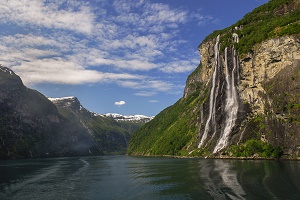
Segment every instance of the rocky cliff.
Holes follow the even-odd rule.
[[[188,77],[183,97],[175,104],[162,112],[133,136],[128,150],[128,154],[155,155],[161,155],[168,154],[172,155],[205,156],[239,156],[278,157],[283,156],[293,158],[300,156],[300,98],[299,94],[300,84],[299,72],[300,68],[299,52],[300,44],[300,2],[296,0],[274,0],[256,9],[234,25],[223,30],[214,32],[205,39],[199,46],[201,57],[201,62],[197,69]]]
[[[299,113],[299,109],[298,105],[300,101],[299,94],[300,84],[299,73],[300,61],[299,57],[300,47],[300,38],[296,35],[292,35],[269,39],[255,46],[251,52],[243,56],[238,56],[237,51],[233,48],[225,48],[220,56],[219,45],[217,39],[203,43],[200,47],[202,59],[201,77],[190,77],[189,81],[194,80],[198,80],[205,86],[210,88],[210,95],[207,102],[201,105],[203,110],[200,116],[205,123],[200,124],[198,133],[200,141],[198,148],[206,148],[213,153],[217,153],[229,146],[236,144],[243,143],[252,138],[266,142],[274,146],[279,146],[284,147],[284,154],[289,155],[299,156],[300,138]],[[188,85],[185,94],[185,98],[190,94]]]

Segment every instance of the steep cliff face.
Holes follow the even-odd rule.
[[[231,145],[246,142],[248,139],[253,138],[264,141],[274,146],[280,146],[285,147],[285,154],[299,156],[300,134],[300,128],[298,119],[299,111],[298,105],[300,101],[298,93],[300,84],[299,75],[299,55],[300,49],[299,36],[294,35],[270,39],[255,46],[250,53],[240,58],[234,48],[225,48],[224,52],[220,55],[217,39],[206,42],[200,46],[200,50],[202,58],[202,73],[199,82],[210,88],[210,93],[209,100],[203,105],[204,111],[201,117],[205,119],[205,124],[200,125],[199,131],[200,141],[198,147],[206,148],[213,153],[217,153]],[[234,87],[232,91],[228,90],[228,87]],[[191,79],[199,79],[199,78],[192,77]],[[186,92],[184,96],[189,96]]]
[[[215,32],[207,37],[199,47],[201,62],[197,69],[188,78],[183,97],[175,104],[162,112],[133,136],[128,150],[128,154],[156,155],[169,154],[173,155],[206,156],[248,156],[277,157],[283,155],[287,157],[300,157],[300,125],[299,121],[300,101],[299,95],[300,83],[299,75],[300,21],[300,2],[296,0],[272,0],[267,4],[260,7],[248,14],[241,20],[227,29]],[[170,132],[174,134],[170,137]]]
[[[237,90],[237,86],[240,82],[240,65],[236,50],[233,48],[225,48],[223,56],[221,53],[219,41],[221,36],[217,36],[213,49],[214,58],[209,60],[213,66],[203,67],[203,73],[202,81],[206,87],[210,87],[210,93],[208,102],[208,106],[205,107],[205,110],[202,114],[202,118],[207,118],[203,129],[201,124],[200,127],[199,132],[203,132],[199,143],[198,148],[205,147],[212,144],[214,146],[213,153],[216,153],[228,146],[232,134],[237,124],[238,119],[241,118],[241,113],[243,109],[239,95]],[[208,81],[207,77],[211,77],[210,81]],[[207,117],[203,114],[207,113]]]
[[[297,66],[300,59],[300,48],[299,37],[293,36],[283,36],[285,37],[276,38],[268,40],[257,46],[253,52],[242,59],[241,64],[242,71],[241,75],[243,79],[239,85],[240,95],[243,100],[250,103],[254,109],[253,111],[257,114],[264,113],[265,99],[259,94],[266,94],[266,84],[277,76],[283,69],[290,68],[293,66]]]

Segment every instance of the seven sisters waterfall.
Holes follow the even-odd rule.
[[[214,139],[217,134],[219,137],[214,148],[213,153],[216,153],[226,147],[230,138],[230,135],[235,125],[238,116],[239,102],[239,96],[236,87],[239,81],[239,62],[236,50],[232,47],[226,47],[224,51],[224,62],[222,62],[222,58],[220,54],[220,36],[217,36],[214,48],[214,56],[215,60],[214,65],[214,71],[212,76],[210,93],[209,98],[209,112],[202,137],[200,143],[198,144],[198,148],[202,147],[206,144],[210,143]],[[235,33],[233,36],[235,42],[239,42]],[[220,131],[219,135],[218,132],[217,126],[220,126]],[[217,119],[217,115],[222,117],[219,119]]]

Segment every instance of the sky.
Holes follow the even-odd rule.
[[[117,113],[125,115],[139,114],[153,116],[174,103],[182,97],[187,77],[199,65],[201,58],[198,51],[198,46],[204,38],[215,30],[226,28],[236,22],[253,9],[269,1],[266,0],[157,0],[75,0],[0,0],[0,64],[10,68],[21,78],[26,86],[37,90],[46,96],[54,98],[73,96],[77,97],[83,106],[91,111],[101,114],[108,113]]]

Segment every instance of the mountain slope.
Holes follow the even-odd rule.
[[[66,97],[64,98],[48,98],[57,106],[59,113],[69,120],[74,124],[80,125],[97,143],[98,147],[105,154],[119,153],[117,154],[124,153],[128,145],[130,135],[128,134],[131,132],[124,128],[116,121],[112,118],[106,117],[100,115],[89,111],[82,106],[79,101],[76,97]]]
[[[101,153],[96,144],[90,136],[83,133],[78,125],[71,125],[69,121],[58,113],[57,108],[48,99],[38,92],[25,87],[19,77],[11,70],[1,65],[0,68],[0,108],[1,112],[0,119],[0,138],[1,142],[0,147],[0,158],[27,157],[63,156],[80,155],[97,154]]]
[[[37,91],[28,88],[24,86],[21,79],[12,71],[4,66],[0,65],[0,158],[17,158],[67,156],[95,155],[110,154],[123,154],[127,148],[130,134],[146,122],[135,117],[135,120],[119,122],[110,117],[100,115],[89,111],[82,106],[76,97],[49,99]]]
[[[135,155],[161,155],[218,156],[241,156],[280,157],[283,153],[285,157],[298,157],[300,148],[299,98],[300,79],[299,75],[300,55],[300,2],[296,0],[271,0],[270,2],[258,8],[230,27],[220,31],[216,31],[207,37],[199,46],[202,59],[197,69],[188,77],[183,97],[176,103],[163,111],[133,135],[127,153]]]

